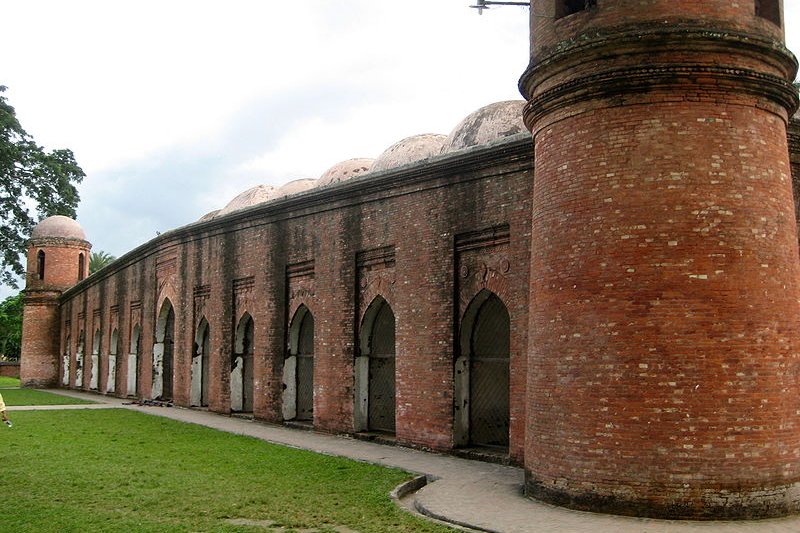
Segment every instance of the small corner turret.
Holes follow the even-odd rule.
[[[26,283],[24,303],[22,348],[20,374],[21,384],[26,387],[47,387],[57,385],[60,344],[60,319],[59,298],[62,292],[73,286],[88,275],[89,252],[92,245],[87,241],[83,230],[75,220],[60,214],[43,219],[32,231],[28,246]]]

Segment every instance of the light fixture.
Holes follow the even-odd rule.
[[[482,15],[483,9],[489,9],[489,6],[494,5],[502,5],[525,6],[530,6],[529,2],[502,1],[483,0],[476,0],[476,5],[469,6],[478,10],[479,15]]]

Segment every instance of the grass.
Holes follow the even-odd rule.
[[[453,530],[421,520],[397,508],[387,495],[391,489],[409,477],[408,473],[274,445],[250,438],[121,409],[100,410],[22,411],[14,414],[14,429],[0,428],[0,445],[3,449],[3,532],[99,532],[110,531],[151,532],[290,532],[313,527],[318,533],[331,533],[341,525],[360,533],[442,533]],[[267,521],[274,524],[267,528],[231,524],[232,519]]]
[[[0,388],[7,387],[11,387],[18,388],[20,385],[20,380],[17,378],[2,376],[0,376]]]
[[[13,406],[38,405],[65,405],[88,404],[97,403],[92,401],[68,397],[40,390],[30,389],[21,389],[2,389],[0,391],[8,408],[13,408]]]
[[[97,403],[92,401],[73,398],[51,393],[45,391],[32,389],[20,389],[20,380],[17,378],[0,376],[0,393],[9,407],[16,405],[67,405],[86,404]]]

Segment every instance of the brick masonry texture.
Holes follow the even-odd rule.
[[[19,378],[20,374],[19,363],[14,363],[4,362],[0,364],[0,376],[9,377]]]
[[[115,393],[119,396],[129,395],[126,359],[134,329],[141,329],[138,372],[139,396],[152,396],[152,356],[158,311],[167,299],[175,309],[175,353],[174,402],[190,406],[191,358],[197,327],[204,317],[210,325],[211,376],[209,384],[209,408],[215,412],[230,413],[230,374],[235,328],[246,312],[254,319],[254,417],[272,422],[282,422],[282,375],[290,324],[298,308],[304,304],[314,316],[314,428],[332,433],[354,433],[354,360],[357,350],[357,333],[364,310],[376,295],[388,301],[396,318],[396,440],[402,444],[439,450],[453,448],[453,384],[455,345],[463,304],[484,289],[498,293],[511,315],[511,410],[509,457],[521,464],[524,445],[524,412],[528,292],[511,288],[528,286],[532,155],[530,140],[523,134],[496,146],[469,150],[428,164],[377,174],[169,232],[119,259],[115,264],[66,291],[60,299],[60,326],[41,334],[61,346],[51,353],[69,354],[69,386],[91,389],[91,356],[96,335],[99,340],[98,390],[106,392],[111,333],[118,333]],[[475,266],[456,296],[456,237],[489,229],[507,227],[506,243],[478,243],[483,256],[469,259]],[[359,282],[358,258],[387,247],[393,250],[394,264],[388,269],[372,267],[364,283]],[[64,371],[60,357],[49,357],[53,375]],[[76,384],[77,353],[83,352],[82,379]]]
[[[800,397],[797,393],[800,304],[797,220],[800,177],[800,122],[788,120],[798,105],[791,83],[798,66],[782,45],[782,28],[756,13],[753,0],[599,0],[590,7],[556,19],[556,0],[533,5],[531,63],[519,84],[528,101],[524,119],[534,138],[524,135],[310,191],[167,232],[80,283],[70,277],[78,244],[60,243],[51,252],[57,283],[42,286],[30,278],[26,300],[22,378],[27,385],[53,384],[66,374],[69,387],[150,398],[160,385],[153,367],[161,309],[174,309],[174,371],[171,397],[179,406],[192,406],[192,362],[201,321],[209,323],[208,409],[231,413],[231,370],[238,325],[253,319],[253,416],[269,422],[284,422],[284,399],[298,393],[283,385],[299,319],[305,308],[313,315],[313,428],[347,434],[357,431],[357,359],[365,311],[377,296],[389,303],[396,320],[396,439],[399,444],[446,451],[460,443],[454,376],[464,318],[477,295],[489,290],[501,299],[510,316],[509,461],[525,466],[528,495],[577,509],[673,518],[751,518],[790,514],[800,508]]]
[[[787,136],[788,117],[797,107],[797,94],[789,82],[796,73],[796,61],[775,41],[782,38],[778,26],[755,15],[753,2],[692,1],[600,2],[563,20],[535,16],[531,64],[520,83],[529,100],[525,119],[535,138],[528,385],[525,462],[527,491],[531,496],[580,509],[672,518],[706,518],[772,516],[796,511],[800,502],[800,427],[796,424],[800,297],[797,234]]]

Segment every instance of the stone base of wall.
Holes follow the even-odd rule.
[[[583,487],[576,490],[556,482],[543,482],[526,471],[525,493],[530,498],[552,504],[577,510],[629,516],[677,520],[749,520],[782,517],[797,513],[800,508],[800,483],[796,483],[774,487],[736,490],[722,488],[718,489],[695,487],[660,487],[657,494],[652,492],[649,497],[642,497],[643,487],[604,486],[600,483],[593,487]]]

